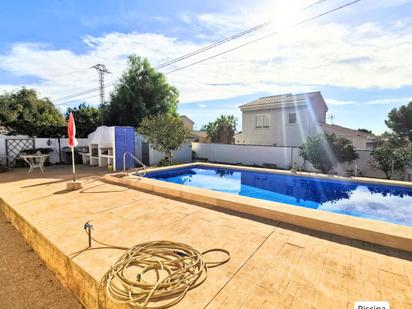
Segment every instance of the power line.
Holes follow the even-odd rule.
[[[154,69],[160,69],[164,67],[169,66],[175,63],[196,55],[216,47],[223,44],[260,29],[270,24],[273,21],[269,21],[243,31],[232,36],[219,41],[194,51],[186,54],[174,59],[154,67]],[[55,99],[54,101],[58,101],[68,99],[90,93],[98,90],[101,88],[94,88],[83,91],[70,95]],[[115,83],[119,79],[107,85],[107,87]],[[322,0],[325,1],[327,0]]]
[[[203,52],[216,47],[225,43],[236,39],[240,37],[260,29],[265,27],[272,23],[272,21],[268,21],[252,28],[246,30],[227,38],[204,47],[195,51],[186,54],[182,56],[165,63],[154,67],[154,69],[159,69],[170,65],[196,55]]]
[[[281,30],[277,31],[275,31],[261,37],[245,43],[225,51],[200,60],[189,64],[179,68],[164,73],[165,75],[178,71],[182,70],[186,68],[206,61],[217,57],[233,51],[254,43],[262,40],[279,33],[283,31]],[[357,0],[350,2],[336,8],[330,10],[321,14],[315,16],[304,20],[300,22],[293,24],[293,25],[289,27],[292,28],[303,24],[314,20],[336,11],[340,10],[361,1],[362,0]],[[285,30],[287,29],[282,29]]]
[[[268,21],[253,27],[231,36],[222,40],[216,42],[204,47],[192,52],[186,54],[182,56],[160,65],[154,67],[154,69],[159,69],[170,65],[188,58],[218,46],[236,39],[250,33],[263,28],[271,24],[275,20],[270,20]],[[315,2],[298,10],[298,12],[306,10],[329,0],[319,0]]]
[[[66,105],[79,102],[79,101],[83,101],[91,98],[95,98],[100,97],[100,94],[97,94],[95,95],[83,98],[80,98],[75,100],[58,103],[53,104],[55,105]]]
[[[329,0],[319,0],[305,7],[304,8],[304,9],[308,9],[320,4]]]
[[[237,39],[243,36],[263,28],[274,22],[271,20],[250,28],[231,36],[221,40],[208,45],[204,47],[191,52],[161,64],[154,67],[154,69],[160,69],[173,64],[194,56],[221,45],[226,43]],[[96,88],[93,88],[59,98],[58,98],[53,101],[58,101],[65,100],[80,96],[100,90],[100,87]],[[324,2],[329,0],[319,0],[315,2],[298,10],[301,11],[309,9]],[[105,88],[113,85],[120,79],[118,79],[104,87]]]
[[[159,69],[170,65],[201,53],[233,40],[250,33],[259,29],[263,28],[271,23],[272,21],[266,22],[256,26],[248,29],[232,36],[219,41],[194,51],[186,54],[174,59],[154,67],[154,69]],[[70,95],[55,99],[54,101],[58,101],[68,99],[90,93],[98,90],[101,88],[94,88],[83,91]],[[106,86],[114,84],[117,80]],[[322,0],[325,1],[327,0]]]
[[[154,69],[159,69],[170,65],[201,53],[233,40],[250,33],[257,30],[263,28],[271,23],[272,21],[266,22],[256,26],[248,29],[232,36],[219,41],[194,51],[186,54],[174,59],[154,67]],[[72,98],[73,97],[79,96],[93,92],[99,90],[99,88],[94,88],[77,93],[70,95],[65,96],[54,100],[54,101],[58,101]],[[107,85],[107,87],[116,83],[117,80]],[[328,0],[322,0],[323,2]]]
[[[173,73],[195,65],[217,57],[228,53],[241,48],[262,40],[277,34],[289,28],[293,28],[317,19],[329,14],[350,6],[361,1],[362,0],[355,0],[340,6],[304,20],[294,24],[284,29],[275,31],[268,34],[235,47],[208,57],[191,63],[189,64],[164,73],[165,75]],[[118,80],[115,81],[104,86],[106,88],[114,85]],[[326,1],[328,0],[319,0],[315,5]],[[92,92],[96,90],[89,90],[86,93]]]
[[[58,98],[53,101],[58,101],[70,99],[74,97],[80,96],[86,94],[100,90],[99,89],[99,87],[95,87],[97,88],[94,88],[83,91],[74,94],[63,96],[65,97]]]

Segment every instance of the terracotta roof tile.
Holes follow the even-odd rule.
[[[320,92],[309,92],[311,93],[293,94],[286,94],[270,96],[262,97],[258,99],[245,104],[239,106],[240,108],[252,106],[273,105],[279,104],[292,103],[303,103],[307,101],[308,96],[318,93],[320,94]]]

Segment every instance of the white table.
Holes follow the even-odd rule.
[[[50,156],[47,154],[42,154],[38,155],[22,155],[21,158],[23,158],[25,162],[27,162],[29,165],[29,174],[34,168],[38,168],[43,172],[45,171],[44,164],[47,159]]]

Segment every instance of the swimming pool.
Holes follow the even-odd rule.
[[[403,225],[412,226],[412,188],[376,184],[358,183],[348,181],[324,179],[300,176],[252,171],[200,166],[191,166],[147,173],[146,177],[173,183],[223,192],[288,204],[290,205],[322,210],[337,213],[389,222]]]

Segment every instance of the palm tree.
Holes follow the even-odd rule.
[[[207,123],[209,124],[202,126],[202,130],[206,131],[212,142],[217,143],[232,144],[234,135],[236,130],[237,122],[237,118],[232,115],[222,115],[213,122]]]

